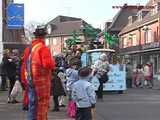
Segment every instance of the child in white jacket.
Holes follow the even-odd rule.
[[[72,89],[73,87],[72,92],[72,97],[73,101],[75,101],[77,107],[76,120],[92,120],[91,109],[92,108],[94,108],[96,103],[96,95],[93,87],[91,83],[89,82],[92,76],[92,74],[91,76],[92,70],[90,68],[86,67],[82,68],[81,68],[78,73],[79,77],[79,80],[74,83]]]

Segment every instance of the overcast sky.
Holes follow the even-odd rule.
[[[118,11],[118,9],[112,9],[112,6],[121,6],[126,3],[127,3],[130,5],[135,5],[139,3],[142,5],[146,4],[149,1],[147,0],[13,0],[17,3],[24,3],[25,5],[25,22],[26,24],[30,22],[30,21],[34,21],[38,22],[43,23],[47,22],[59,15],[63,15],[75,17],[78,17],[83,19],[89,23],[97,27],[102,27],[104,22],[108,20],[113,18],[114,16]]]

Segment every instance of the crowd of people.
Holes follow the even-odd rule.
[[[147,63],[142,65],[140,64],[137,65],[136,68],[133,68],[131,64],[128,62],[126,66],[126,71],[127,73],[126,80],[128,87],[141,88],[152,88],[154,86],[153,82],[154,84],[153,79],[154,81],[153,74],[153,66],[151,62],[147,62]]]
[[[11,92],[12,92],[13,87],[17,79],[17,81],[20,81],[20,58],[19,51],[16,49],[15,49],[11,51],[10,51],[7,49],[3,51],[3,56],[2,61],[0,65],[0,69],[1,81],[1,89],[2,91],[6,91],[8,86],[7,78],[9,81],[9,86],[10,84],[9,88],[8,101],[8,103],[18,103],[18,102],[15,97],[17,96],[12,96]]]
[[[80,57],[81,57],[82,50],[74,47],[65,54],[61,54],[54,56],[51,55],[50,51],[44,42],[44,37],[46,34],[45,29],[39,28],[34,32],[35,38],[29,46],[25,49],[23,54],[21,56],[17,49],[11,50],[4,50],[3,54],[3,58],[0,67],[0,74],[2,79],[1,90],[6,91],[9,87],[8,102],[10,104],[20,103],[16,99],[17,95],[13,95],[12,93],[15,87],[17,87],[17,80],[23,91],[23,95],[22,106],[23,110],[28,110],[28,120],[47,120],[47,114],[50,107],[50,96],[53,96],[53,101],[54,105],[52,111],[56,112],[60,111],[60,107],[67,107],[67,112],[68,116],[77,118],[75,120],[91,120],[93,115],[92,116],[91,111],[95,106],[96,102],[96,98],[95,91],[90,82],[89,82],[92,76],[92,69],[88,67],[81,67],[81,61]]]
[[[9,86],[8,103],[19,103],[16,99],[17,95],[13,94],[13,90],[17,81],[19,82],[23,90],[23,110],[28,110],[28,120],[47,120],[47,114],[49,109],[50,103],[50,96],[53,96],[53,101],[54,105],[52,111],[56,112],[60,111],[60,107],[67,107],[67,112],[68,116],[73,117],[77,120],[92,120],[94,113],[96,103],[96,99],[103,101],[103,84],[107,82],[109,78],[108,79],[107,73],[109,70],[109,62],[106,54],[101,54],[99,58],[92,66],[88,67],[82,67],[81,58],[82,53],[82,49],[75,46],[71,49],[64,53],[54,56],[51,55],[50,51],[46,45],[45,46],[44,37],[46,34],[45,29],[39,28],[34,32],[35,38],[31,44],[27,47],[22,55],[20,55],[19,51],[15,49],[11,51],[5,49],[3,53],[3,58],[0,67],[0,73],[2,81],[1,86],[1,90],[6,91],[8,86],[7,79],[9,80]],[[126,64],[126,82],[129,87],[144,87],[153,88],[153,70],[152,66],[149,62],[144,65],[137,65],[136,69],[133,69],[131,64],[129,63]],[[91,82],[92,76],[96,76],[98,79],[100,84],[96,93]],[[113,59],[113,64],[117,64],[117,60]]]

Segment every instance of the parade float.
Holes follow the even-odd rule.
[[[103,90],[106,91],[118,91],[120,93],[124,93],[122,92],[126,90],[126,69],[125,65],[120,63],[114,64],[113,65],[112,61],[114,57],[113,57],[115,53],[115,50],[111,49],[92,49],[94,50],[89,50],[84,53],[81,58],[82,58],[83,64],[81,65],[86,66],[92,66],[95,62],[96,61],[99,59],[100,55],[105,53],[107,55],[109,64],[109,72],[107,73],[108,75],[109,80],[105,83],[104,82],[104,86]],[[94,76],[92,80],[92,82],[94,86],[95,90],[97,90],[99,85],[99,83],[98,79]]]

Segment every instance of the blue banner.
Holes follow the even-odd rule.
[[[8,29],[20,29],[24,27],[24,4],[20,4],[10,3],[12,4],[8,4],[7,9],[7,23]]]

